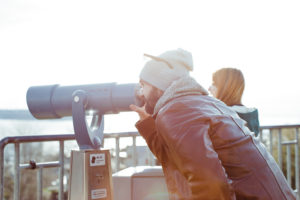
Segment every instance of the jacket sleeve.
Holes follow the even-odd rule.
[[[155,119],[152,117],[150,116],[145,119],[137,122],[136,125],[136,127],[141,135],[145,140],[148,146],[151,151],[157,158],[161,163],[164,153],[164,149],[162,143],[162,142],[159,138],[157,133],[155,123]]]
[[[213,145],[209,136],[210,126],[210,122],[209,118],[203,116],[193,110],[187,110],[182,108],[177,109],[175,104],[174,107],[168,109],[157,116],[157,129],[167,145],[169,151],[168,153],[169,159],[173,161],[177,168],[187,181],[191,190],[193,199],[235,199],[235,196],[230,184],[231,181],[228,179],[224,169],[213,147]]]

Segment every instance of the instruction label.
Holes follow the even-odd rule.
[[[91,191],[91,198],[93,199],[97,199],[106,198],[107,196],[107,191],[104,187],[103,189],[96,189]]]
[[[90,154],[90,166],[104,166],[105,164],[105,154],[103,153],[99,154]]]

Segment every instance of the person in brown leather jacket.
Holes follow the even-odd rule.
[[[196,82],[188,73],[193,70],[192,54],[184,50],[178,49],[172,51],[168,51],[158,56],[144,55],[151,58],[145,65],[140,74],[141,96],[146,102],[144,107],[130,106],[132,110],[137,112],[141,118],[136,124],[137,129],[146,141],[150,149],[162,165],[168,189],[170,199],[197,200],[201,199],[205,200],[214,199],[220,200],[235,199],[255,199],[290,200],[295,199],[295,195],[273,158],[259,141],[253,137],[253,133],[245,126],[244,121],[239,118],[237,114],[220,101],[207,95],[207,91]]]

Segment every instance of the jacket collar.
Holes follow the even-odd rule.
[[[154,109],[154,112],[153,116],[155,116],[164,105],[168,102],[173,99],[181,96],[192,95],[208,95],[208,94],[207,90],[202,87],[201,85],[196,82],[196,80],[189,76],[185,76],[175,81],[167,88],[163,94],[159,99]]]

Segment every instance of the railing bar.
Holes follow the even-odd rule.
[[[119,155],[120,149],[120,145],[119,147],[120,143],[119,145],[120,140],[119,142],[120,138],[118,137],[116,137],[115,141],[116,139],[116,170],[119,171],[120,167]]]
[[[60,166],[60,165],[59,161],[52,161],[52,162],[36,163],[36,167],[35,167],[36,169],[43,168],[55,168]],[[32,166],[29,164],[21,164],[19,165],[20,169],[32,169]]]
[[[281,129],[278,129],[278,161],[280,169],[282,169],[282,143],[281,145],[282,141],[282,134]]]
[[[289,144],[287,147],[287,161],[286,159],[287,163],[287,180],[290,186],[291,186],[291,147]]]
[[[59,200],[63,200],[64,198],[64,181],[63,183],[64,177],[64,141],[59,141],[59,147],[60,145],[59,152],[59,162],[60,166],[59,171]]]
[[[292,141],[288,141],[282,142],[282,145],[286,145],[297,144],[297,141],[295,140],[290,140]]]
[[[42,192],[43,188],[43,180],[42,182],[43,178],[42,180],[43,174],[43,168],[39,168],[37,171],[37,198],[38,200],[42,200],[43,196]]]
[[[119,133],[106,133],[104,134],[104,138],[113,138],[122,137],[126,137],[139,136],[139,133],[137,132],[123,132]]]
[[[277,125],[273,126],[275,125],[265,126],[260,126],[261,129],[278,129],[282,128],[280,129],[285,128],[300,128],[300,124],[291,124],[289,125]]]
[[[74,134],[65,134],[61,135],[42,135],[26,136],[8,137],[5,138],[0,141],[1,146],[4,142],[5,144],[12,143],[21,143],[38,142],[47,142],[51,141],[68,140],[74,140],[75,138]]]
[[[40,135],[26,136],[22,136],[6,137],[1,140],[0,141],[0,145],[3,145],[3,148],[6,144],[13,143],[20,143],[39,142],[45,142],[56,141],[65,140],[63,141],[70,140],[75,140],[75,135],[73,134],[62,134],[58,135]],[[104,133],[104,138],[109,138],[126,137],[139,136],[139,133],[137,132],[123,132],[119,133]]]
[[[19,167],[20,159],[20,145],[19,143],[15,143],[15,153],[14,158],[15,156],[14,165],[14,200],[19,200],[20,198],[20,171]]]
[[[135,167],[137,164],[137,153],[136,140],[136,136],[134,136],[132,137],[133,141],[133,166]]]

